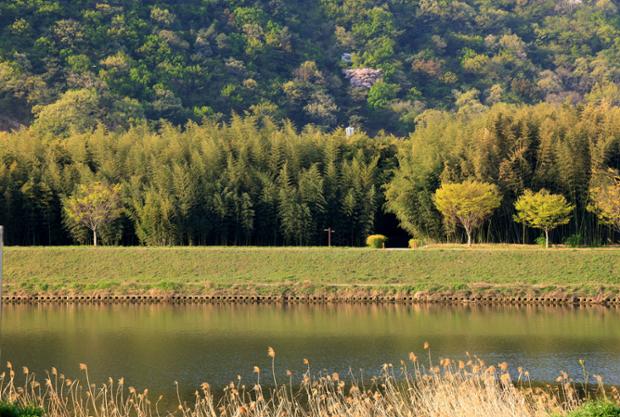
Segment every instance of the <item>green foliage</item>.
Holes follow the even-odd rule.
[[[366,240],[366,245],[371,248],[378,249],[380,249],[384,247],[388,240],[389,239],[385,236],[380,234],[372,234],[374,235],[369,235]]]
[[[64,207],[66,216],[69,223],[70,227],[82,226],[88,228],[93,234],[93,245],[97,246],[98,231],[108,226],[118,218],[122,213],[120,197],[120,185],[109,186],[96,181],[95,183],[86,185],[84,184],[80,185],[75,193],[64,201]]]
[[[544,247],[546,247],[547,243],[547,239],[546,239],[545,235],[540,235],[535,239],[535,243],[539,246]]]
[[[352,120],[372,133],[382,129],[403,134],[411,130],[418,108],[453,109],[465,113],[498,103],[620,103],[617,82],[619,74],[617,6],[612,2],[465,2],[351,1],[251,0],[240,2],[199,0],[144,2],[81,1],[7,1],[0,3],[0,129],[11,129],[34,122],[43,130],[64,135],[67,129],[87,130],[101,123],[114,130],[142,118],[154,122],[164,119],[180,126],[205,115],[230,122],[234,114],[243,114],[266,102],[272,105],[278,118],[292,120],[299,128],[311,123],[327,128],[348,124]],[[353,88],[342,69],[369,68],[381,70],[384,78],[373,86]],[[311,62],[316,76],[303,77],[303,68]]]
[[[44,410],[40,408],[32,406],[21,406],[13,403],[9,403],[0,401],[0,417],[42,417],[44,413]]]
[[[43,134],[49,134],[55,136],[65,136],[69,134],[72,129],[78,132],[83,132],[93,130],[98,122],[99,102],[98,93],[94,90],[82,89],[80,90],[71,90],[62,95],[57,101],[51,104],[35,108],[36,118],[33,127]]]
[[[564,240],[564,244],[570,247],[574,248],[579,247],[583,245],[583,238],[581,234],[574,234],[569,236]]]
[[[413,238],[408,241],[408,247],[412,249],[416,249],[425,245],[426,243],[424,239],[421,239]]]
[[[575,206],[569,225],[554,232],[561,238],[577,231],[582,234],[585,243],[615,241],[619,236],[609,229],[595,226],[598,219],[585,208],[591,203],[589,188],[593,185],[603,187],[606,183],[598,178],[601,172],[617,167],[620,156],[620,108],[608,104],[588,105],[583,108],[548,104],[540,104],[533,106],[512,106],[497,104],[481,112],[459,114],[429,110],[418,117],[416,131],[399,148],[398,160],[399,164],[393,178],[386,186],[387,210],[396,215],[402,227],[414,236],[429,236],[437,240],[445,236],[440,217],[432,201],[432,194],[442,182],[460,182],[470,178],[497,185],[503,196],[502,205],[493,213],[488,226],[479,230],[485,240],[498,242],[527,242],[532,240],[534,234],[514,221],[514,202],[527,189],[548,189],[552,193],[564,195],[568,203]]]
[[[7,226],[6,240],[12,244],[54,244],[90,241],[95,228],[103,243],[159,245],[198,244],[321,245],[325,243],[324,228],[331,227],[337,230],[333,244],[362,246],[380,214],[383,197],[382,187],[395,163],[396,140],[388,136],[369,137],[360,132],[349,139],[342,130],[326,133],[309,128],[299,133],[289,125],[278,127],[267,118],[234,118],[230,124],[191,124],[182,129],[167,125],[157,131],[141,125],[123,132],[108,132],[101,128],[91,134],[70,133],[65,138],[51,138],[32,130],[3,135],[0,146],[0,221]],[[96,208],[119,200],[122,210],[106,211],[101,223],[86,217],[83,207]],[[104,184],[119,184],[113,189],[92,190]]]
[[[549,240],[548,233],[557,227],[566,224],[570,222],[571,215],[575,207],[569,204],[563,195],[549,193],[545,188],[535,193],[528,189],[518,199],[515,204],[516,214],[513,219],[517,222],[533,228],[544,230],[546,239],[546,245],[548,248]]]
[[[620,407],[616,404],[610,402],[604,401],[592,401],[585,404],[567,414],[567,417],[620,417]]]
[[[601,172],[617,170],[620,159],[620,108],[606,103],[579,106],[544,104],[532,106],[495,105],[473,111],[453,112],[428,110],[418,115],[416,131],[406,139],[380,133],[372,138],[359,128],[348,138],[342,129],[326,130],[308,126],[299,132],[291,123],[276,124],[269,116],[276,110],[266,102],[253,115],[233,118],[229,123],[205,121],[180,128],[164,123],[158,126],[140,124],[128,129],[109,130],[100,125],[91,133],[70,129],[57,137],[33,128],[0,134],[0,223],[6,224],[7,241],[12,244],[62,244],[90,241],[89,229],[66,218],[62,203],[83,184],[120,184],[123,215],[97,232],[103,243],[163,245],[189,244],[324,245],[326,227],[335,228],[334,244],[362,246],[373,229],[391,235],[394,213],[402,228],[415,237],[442,241],[461,220],[445,222],[432,197],[441,184],[460,183],[469,180],[495,185],[502,196],[500,207],[493,211],[483,227],[477,227],[477,240],[491,242],[531,242],[535,233],[516,222],[514,204],[526,189],[545,189],[564,196],[568,204],[574,207],[567,225],[554,231],[559,242],[573,233],[582,234],[584,243],[617,241],[619,236],[612,228],[599,226],[605,220],[590,211],[597,188],[614,184],[601,179]],[[319,77],[310,63],[299,72],[300,79]]]
[[[399,89],[398,85],[394,84],[387,83],[380,80],[371,87],[368,92],[368,96],[367,100],[369,105],[372,109],[385,109],[391,101],[391,100],[395,99]]]
[[[80,133],[93,131],[100,123],[111,129],[127,128],[132,122],[140,120],[143,116],[141,105],[134,99],[126,97],[122,98],[116,98],[102,95],[94,89],[80,89],[78,90],[70,90],[65,93],[56,101],[50,104],[33,107],[35,118],[32,129],[42,135],[57,136],[68,136],[71,132]]]
[[[590,211],[596,214],[601,223],[609,225],[620,232],[620,176],[613,175],[612,179],[599,186],[591,187],[590,192],[591,201],[587,208]]]
[[[467,236],[467,244],[470,245],[472,240],[472,232],[479,227],[493,212],[501,204],[501,196],[497,188],[494,184],[485,183],[472,180],[468,180],[461,183],[444,183],[435,193],[433,199],[438,210],[442,213],[447,229],[452,231],[458,223],[464,228]]]

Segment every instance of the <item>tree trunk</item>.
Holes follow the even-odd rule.
[[[466,233],[467,237],[467,246],[470,247],[471,245],[471,230],[470,232],[469,228],[465,228]]]
[[[549,246],[549,234],[548,229],[545,229],[545,240],[546,238],[545,244],[545,246],[548,250]]]
[[[93,242],[95,247],[97,247],[97,233],[96,229],[94,230],[93,231]]]

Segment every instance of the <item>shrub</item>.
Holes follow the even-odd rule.
[[[574,234],[569,236],[564,240],[564,244],[573,248],[578,247],[583,245],[583,238],[581,234]]]
[[[535,239],[535,243],[540,246],[545,247],[546,245],[546,238],[543,234]]]
[[[583,405],[577,409],[569,413],[567,417],[620,417],[620,406],[617,405],[610,402],[600,401],[596,401],[594,402],[589,402]]]
[[[409,248],[414,249],[424,246],[425,242],[423,239],[419,239],[413,238],[409,240],[408,245]]]
[[[20,406],[10,403],[0,402],[0,417],[43,417],[43,410],[39,408],[30,406]]]
[[[383,248],[388,239],[387,238],[386,236],[379,234],[375,234],[367,237],[366,243],[368,247],[375,248]]]

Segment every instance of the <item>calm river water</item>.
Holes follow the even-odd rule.
[[[174,381],[178,381],[187,396],[205,380],[217,389],[241,374],[246,382],[255,381],[251,370],[255,364],[268,372],[270,361],[265,351],[269,345],[276,349],[278,371],[283,375],[286,369],[303,372],[303,358],[309,358],[313,369],[345,372],[363,369],[366,374],[375,374],[384,362],[396,365],[412,351],[423,357],[422,343],[429,341],[433,358],[447,357],[462,358],[466,352],[475,353],[490,363],[508,362],[514,367],[523,366],[536,381],[552,381],[562,369],[578,377],[581,373],[578,360],[583,358],[591,372],[603,375],[607,383],[620,384],[620,310],[600,308],[575,309],[563,308],[384,306],[258,306],[254,305],[132,306],[112,305],[108,306],[4,306],[0,329],[1,361],[11,360],[16,367],[28,366],[38,374],[54,365],[70,377],[79,375],[79,363],[88,363],[92,380],[103,382],[108,378],[124,376],[128,384],[170,397],[174,396]]]

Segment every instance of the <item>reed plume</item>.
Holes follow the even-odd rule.
[[[187,404],[177,392],[178,405],[175,409],[164,411],[159,410],[160,396],[153,404],[147,390],[140,391],[125,385],[124,379],[110,379],[103,385],[90,384],[87,365],[80,365],[81,377],[71,380],[53,367],[40,384],[32,371],[23,368],[24,383],[18,385],[13,367],[8,362],[7,371],[0,374],[0,401],[38,407],[49,417],[161,417],[162,413],[167,417],[341,417],[489,417],[540,417],[552,415],[561,416],[581,405],[584,400],[576,383],[565,373],[561,373],[555,386],[532,387],[527,372],[519,368],[517,381],[512,380],[508,363],[487,366],[482,360],[474,357],[463,360],[442,359],[439,366],[421,363],[414,353],[409,353],[409,362],[402,360],[399,369],[388,363],[382,367],[382,371],[367,382],[360,381],[351,374],[347,379],[334,372],[312,376],[308,359],[303,361],[306,368],[299,381],[293,382],[294,373],[288,370],[289,385],[276,384],[275,349],[269,348],[267,353],[272,360],[274,386],[261,386],[259,377],[255,385],[246,387],[238,376],[236,384],[232,382],[216,397],[207,383],[203,383],[195,393],[193,401]],[[600,396],[606,396],[601,378],[597,376]],[[611,389],[612,400],[618,401],[618,391]],[[260,377],[260,369],[256,366],[254,370]]]

